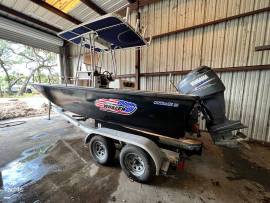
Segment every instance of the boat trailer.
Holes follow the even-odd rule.
[[[99,122],[96,127],[91,126],[84,123],[80,120],[84,120],[70,114],[60,107],[49,104],[49,120],[52,110],[61,116],[70,123],[79,128],[87,134],[83,143],[89,145],[90,152],[95,161],[103,165],[110,165],[113,161],[115,157],[115,151],[120,149],[120,163],[123,170],[129,178],[138,182],[148,182],[155,175],[166,175],[170,165],[174,167],[174,168],[183,169],[185,159],[194,154],[200,155],[202,150],[202,143],[195,139],[176,139],[164,137],[160,137],[157,139],[151,139],[140,135],[104,127]],[[148,171],[145,176],[144,170]],[[136,155],[140,153],[140,157]]]

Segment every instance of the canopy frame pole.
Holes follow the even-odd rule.
[[[104,62],[104,50],[101,50],[101,56],[100,69],[100,71],[103,66]]]
[[[77,86],[78,80],[78,74],[79,68],[81,65],[80,66],[81,58],[81,54],[83,42],[83,38],[81,38],[80,48],[79,49],[79,53],[77,65],[75,77],[75,86]]]
[[[93,63],[92,48],[92,40],[91,31],[89,34],[89,43],[90,49],[89,53],[90,51],[90,55],[91,63],[92,63]],[[89,86],[92,86],[93,88],[93,73],[92,71],[89,81]],[[92,64],[90,65],[90,66],[92,70]]]
[[[90,32],[89,35],[89,41],[90,49],[91,55],[90,53],[91,59],[91,65],[92,69],[91,78],[91,86],[94,87],[95,87],[94,83],[95,83],[94,79],[95,65],[95,35],[94,37],[95,33]]]
[[[93,75],[96,69],[95,53],[95,43],[96,37],[94,33],[93,32],[92,38],[93,36],[93,42],[92,40],[93,46],[93,61],[92,65],[93,73]]]
[[[117,75],[117,71],[116,73],[117,68],[116,65],[117,67],[115,53],[115,49],[111,49],[111,56],[112,60],[111,58],[113,66],[113,71],[116,78]]]

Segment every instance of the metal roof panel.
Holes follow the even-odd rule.
[[[41,7],[34,3],[27,0],[0,0],[1,4],[2,4],[24,14],[28,15],[41,21],[45,22],[61,29],[65,30],[75,25],[71,22],[53,13],[42,7]],[[100,15],[83,3],[81,1],[75,8],[68,12],[68,14],[77,19],[83,22],[91,20],[96,18]],[[118,10],[124,6],[128,5],[128,0],[121,0],[117,1],[113,0],[91,0],[96,4],[104,10],[109,13],[114,12]],[[23,19],[19,19],[20,21],[24,21]]]

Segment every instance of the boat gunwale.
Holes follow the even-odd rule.
[[[180,99],[196,101],[200,99],[198,96],[193,95],[189,95],[177,93],[173,93],[159,92],[154,91],[134,90],[120,89],[100,88],[87,87],[79,86],[73,86],[69,85],[67,86],[63,84],[58,84],[54,85],[37,83],[33,83],[32,85],[54,88],[59,89],[66,89],[85,90],[85,91],[90,90],[96,92],[101,92],[111,94],[123,94],[133,96],[153,96],[159,98],[167,97],[170,99]]]

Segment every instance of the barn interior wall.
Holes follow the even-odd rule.
[[[255,46],[270,45],[270,12],[266,11],[217,23],[204,26],[154,38],[149,47],[145,47],[141,49],[141,73],[148,73],[192,70],[202,65],[219,68],[266,65],[270,65],[270,51],[263,51],[255,52]],[[141,15],[141,24],[146,30],[146,37],[154,36],[202,24],[269,7],[270,0],[161,0],[156,3],[145,6],[140,9]],[[218,73],[226,87],[225,95],[227,116],[231,119],[240,119],[248,128],[241,131],[253,139],[270,142],[270,111],[270,70],[257,70],[255,71],[242,71]],[[169,92],[175,90],[169,81],[171,79],[175,85],[184,75],[173,75],[170,79],[169,76],[145,76],[141,77],[141,89],[145,90],[164,91]],[[122,50],[116,52],[117,66],[117,75],[126,75],[135,74],[135,50]],[[78,56],[78,48],[73,47],[71,55],[71,62],[75,68]],[[105,65],[109,71],[112,71],[112,65],[110,61],[110,56],[106,55],[104,59]],[[131,13],[131,22],[134,27],[136,20],[136,13]],[[125,79],[134,80],[134,77],[128,77]],[[201,127],[205,127],[202,122]]]

